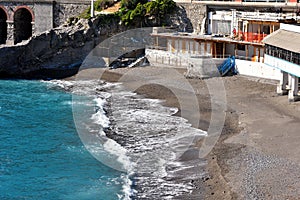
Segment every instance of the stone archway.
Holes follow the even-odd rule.
[[[32,20],[33,20],[31,12],[27,9],[25,8],[21,8],[17,10],[16,10],[14,14],[14,42],[15,44],[21,42],[22,40],[26,40],[30,38],[32,35]]]
[[[5,11],[0,7],[0,44],[5,44],[7,39],[7,15]]]

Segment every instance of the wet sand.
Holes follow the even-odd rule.
[[[206,131],[209,127],[212,115],[211,110],[213,95],[209,93],[208,85],[213,85],[215,81],[222,82],[225,88],[226,96],[225,102],[228,107],[224,111],[225,121],[222,133],[213,149],[205,158],[208,163],[205,175],[201,178],[191,180],[194,188],[193,193],[177,199],[203,199],[199,196],[205,196],[205,199],[299,199],[300,193],[300,136],[299,132],[300,124],[300,102],[289,103],[286,96],[277,96],[275,83],[266,83],[261,79],[251,79],[239,76],[211,78],[206,80],[192,79],[185,79],[194,90],[185,89],[179,82],[184,80],[171,73],[174,69],[164,69],[153,67],[127,69],[103,70],[92,69],[79,72],[79,77],[96,77],[111,82],[122,82],[131,90],[150,98],[163,99],[166,106],[181,108],[177,115],[187,118],[193,126]],[[176,87],[166,87],[161,85],[163,78],[173,81]],[[195,141],[193,148],[200,149],[204,141]],[[184,155],[182,160],[190,160],[197,159],[194,155]],[[199,106],[195,107],[193,97],[196,97]],[[184,69],[175,70],[182,76]],[[150,77],[146,80],[137,77]],[[222,88],[216,88],[215,93],[220,89],[220,94]],[[200,111],[200,118],[197,117]]]

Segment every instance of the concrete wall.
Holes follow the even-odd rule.
[[[179,68],[185,68],[185,70],[188,66],[188,57],[180,54],[177,54],[169,52],[163,50],[151,49],[146,49],[146,55],[151,65],[156,66],[172,67]]]
[[[256,77],[275,80],[280,80],[281,76],[280,70],[271,67],[261,62],[255,62],[243,60],[236,59],[236,66],[239,74],[243,75]]]
[[[277,70],[281,70],[295,76],[300,77],[300,66],[296,64],[289,62],[285,60],[273,57],[269,55],[265,55],[265,63],[272,68]],[[274,67],[276,68],[273,68]]]
[[[187,69],[187,77],[204,78],[218,76],[217,68],[225,59],[214,59],[207,57],[190,57],[187,53],[186,55],[179,53],[175,53],[167,52],[163,50],[151,49],[146,49],[146,54],[149,61],[151,65],[157,66],[168,67],[182,68]],[[239,74],[247,76],[251,76],[260,78],[276,80],[280,80],[281,76],[280,70],[269,66],[261,62],[255,62],[237,59],[236,60],[236,66]]]

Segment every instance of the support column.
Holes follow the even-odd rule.
[[[258,36],[257,40],[259,40],[256,42],[261,42],[261,37],[260,39],[261,31],[261,24],[259,22],[258,31]]]
[[[7,21],[7,26],[8,24],[7,31],[7,39],[6,44],[9,45],[13,45],[14,43],[14,25],[13,21]]]
[[[179,41],[177,38],[175,41],[175,53],[179,53],[180,52],[179,45]]]
[[[214,48],[212,52],[213,55],[214,53],[213,57],[217,58],[217,43],[215,42],[216,43],[211,43],[213,44],[213,48]]]
[[[182,39],[181,42],[182,40],[182,53],[186,53],[187,49],[186,40]]]
[[[258,47],[258,62],[260,62],[260,58],[261,54],[260,53],[261,49],[262,48]]]
[[[193,54],[197,54],[196,51],[196,44],[199,43],[194,41],[196,40],[193,40]]]
[[[171,39],[172,41],[171,47],[172,46],[171,48],[171,52],[174,53],[175,53],[175,41],[173,38]]]
[[[208,31],[207,29],[208,34],[212,34],[212,28],[213,18],[213,14],[214,13],[210,12],[208,14]]]
[[[172,47],[171,42],[171,40],[169,39],[167,39],[167,51],[170,52],[171,52]]]
[[[277,94],[281,95],[285,95],[288,94],[288,88],[287,90],[288,80],[288,74],[286,72],[282,71],[281,72],[281,76],[280,81],[277,86]]]
[[[235,54],[234,52],[235,56],[234,54],[235,58],[237,55],[237,44],[235,44],[235,49],[234,50]]]
[[[178,47],[179,47],[177,52],[179,53],[183,53],[183,44],[182,46],[183,42],[181,39],[178,39]]]
[[[222,51],[223,56],[221,57],[225,58],[225,43],[223,43],[223,53]]]
[[[290,83],[290,87],[291,87],[288,94],[288,99],[290,102],[298,100],[298,90],[299,78],[295,76],[289,74],[289,78],[291,82]]]
[[[195,48],[194,53],[195,51],[195,55],[200,55],[199,50],[201,46],[201,43],[197,42],[195,44],[194,50]]]

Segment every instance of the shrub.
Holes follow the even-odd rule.
[[[176,6],[176,3],[172,0],[162,0],[150,1],[144,0],[140,1],[136,0],[130,1],[132,0],[122,0],[121,3],[121,7],[122,7],[120,12],[122,17],[121,18],[122,22],[126,25],[136,25],[144,22],[146,17],[153,17],[158,23],[159,24],[160,24],[162,20],[163,22],[166,15],[167,14],[172,12]]]
[[[148,2],[148,0],[121,0],[121,8],[124,8],[130,10],[134,10],[139,3],[142,4],[144,4]]]

